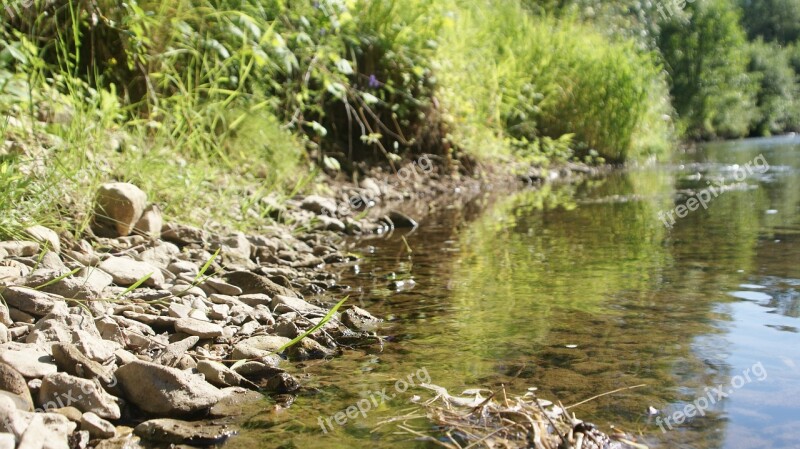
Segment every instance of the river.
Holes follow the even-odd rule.
[[[292,367],[307,389],[285,410],[268,401],[246,414],[243,432],[228,443],[229,447],[318,448],[418,448],[435,446],[398,431],[397,423],[380,423],[414,411],[413,396],[430,397],[430,391],[414,387],[399,392],[395,387],[425,379],[459,394],[465,388],[481,387],[521,394],[529,387],[538,387],[540,396],[570,405],[611,390],[645,384],[581,404],[569,410],[607,430],[612,424],[634,434],[652,448],[735,449],[800,448],[800,137],[784,137],[709,144],[675,155],[671,163],[616,172],[602,178],[517,192],[487,194],[427,217],[414,233],[354,241],[352,251],[364,256],[357,264],[341,267],[343,283],[352,286],[349,301],[387,319],[379,332],[387,337],[382,351],[354,349],[330,361],[309,361]],[[371,394],[377,407],[340,425],[330,417]],[[426,420],[411,420],[406,424],[428,435],[435,431]],[[413,288],[392,290],[390,282],[415,280]],[[393,398],[381,402],[381,390]]]

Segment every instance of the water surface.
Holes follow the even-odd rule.
[[[414,412],[413,395],[429,396],[428,391],[413,387],[401,393],[394,388],[425,377],[457,394],[464,388],[505,388],[510,395],[537,386],[540,396],[573,404],[603,392],[638,385],[645,386],[592,400],[570,411],[605,428],[613,424],[637,435],[653,448],[750,449],[800,447],[800,145],[799,138],[775,138],[715,144],[675,156],[674,163],[616,173],[601,179],[510,194],[489,194],[429,217],[415,233],[356,241],[352,250],[365,256],[357,265],[343,267],[343,282],[354,287],[350,301],[388,319],[380,332],[388,337],[382,352],[353,350],[334,360],[309,362],[293,367],[310,391],[298,397],[291,407],[282,411],[269,404],[248,414],[244,433],[230,442],[230,447],[414,448],[434,446],[398,431],[397,423],[381,423]],[[380,398],[378,391],[395,396],[366,414],[329,427],[324,420],[362,399]],[[666,214],[694,198],[710,197],[705,203],[672,222]],[[675,412],[687,410],[688,403],[704,407],[703,412],[676,424]],[[414,279],[416,286],[396,292],[388,288],[392,280]],[[434,432],[425,420],[411,420],[407,425],[426,433]]]

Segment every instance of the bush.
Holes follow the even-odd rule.
[[[739,23],[740,15],[739,10],[726,0],[698,0],[687,5],[686,10],[690,18],[686,21],[676,15],[662,26],[658,41],[670,79],[670,91],[683,128],[690,138],[727,138],[746,136],[753,118],[756,85],[746,74],[748,55],[740,50],[746,45],[745,34]]]
[[[758,113],[753,125],[752,134],[764,136],[800,129],[800,92],[797,75],[789,63],[789,51],[773,43],[766,43],[759,39],[749,45],[750,63],[748,69],[754,79],[759,83],[756,104]]]
[[[439,55],[443,65],[442,83],[447,89],[443,97],[456,122],[463,130],[457,140],[472,145],[493,134],[520,142],[533,142],[543,137],[557,139],[566,134],[573,134],[577,155],[582,156],[595,152],[608,161],[621,162],[643,150],[632,147],[635,140],[643,142],[636,133],[651,133],[666,142],[669,128],[661,118],[663,111],[657,112],[650,108],[651,93],[665,83],[652,55],[638,51],[631,40],[610,40],[587,24],[532,15],[518,2],[500,0],[478,3],[463,1],[453,8],[454,20],[446,30]],[[658,117],[651,129],[639,127],[648,114]]]

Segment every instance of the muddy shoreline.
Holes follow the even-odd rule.
[[[0,440],[9,447],[81,448],[90,447],[109,448],[140,444],[219,444],[236,433],[236,417],[245,403],[258,401],[267,393],[288,406],[303,384],[284,369],[286,363],[330,357],[355,346],[381,346],[380,318],[345,302],[337,312],[331,310],[348,292],[325,267],[357,257],[344,251],[345,236],[372,235],[413,228],[424,215],[459,201],[465,201],[487,190],[512,191],[523,185],[579,179],[606,171],[575,164],[552,170],[529,169],[522,175],[485,171],[480,178],[446,175],[437,167],[420,158],[392,174],[375,170],[357,183],[330,179],[326,194],[298,196],[282,204],[270,202],[272,222],[249,234],[216,231],[163,222],[157,207],[146,203],[146,194],[131,184],[113,183],[101,187],[91,229],[80,239],[39,226],[29,228],[22,239],[0,243],[0,381]]]

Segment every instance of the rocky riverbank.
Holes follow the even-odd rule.
[[[408,166],[426,168],[406,178],[393,175],[370,177],[355,184],[333,183],[331,196],[312,195],[270,204],[270,218],[253,233],[215,231],[173,223],[164,223],[157,205],[147,203],[147,193],[128,183],[110,183],[100,187],[91,220],[83,236],[76,236],[33,225],[15,240],[0,243],[0,448],[51,448],[120,447],[143,442],[200,445],[220,443],[236,432],[235,417],[244,402],[259,401],[263,394],[291,395],[303,387],[286,369],[287,364],[301,360],[330,357],[353,346],[382,344],[376,325],[381,321],[358,307],[344,305],[339,311],[331,310],[348,292],[324,266],[354,260],[357,256],[344,252],[342,242],[347,235],[383,233],[418,226],[413,217],[393,208],[404,200],[421,197],[422,211],[437,207],[437,199],[475,194],[485,183],[442,176],[421,163]],[[528,181],[550,177],[533,171],[522,179]],[[562,176],[574,171],[568,168],[554,172]]]

